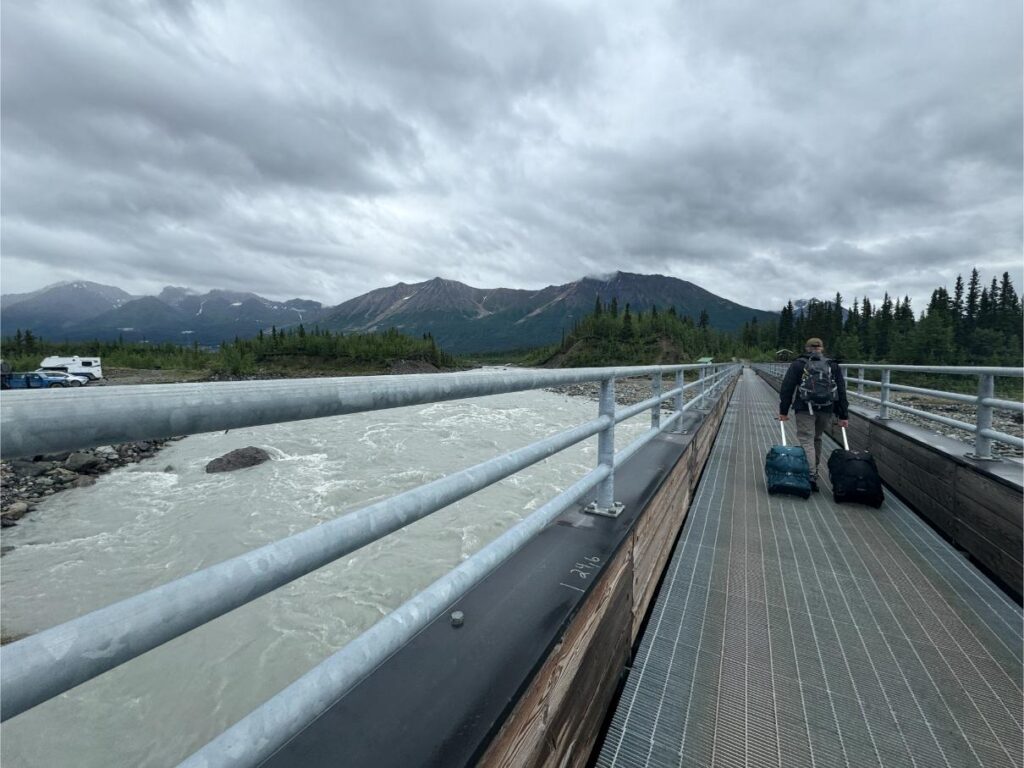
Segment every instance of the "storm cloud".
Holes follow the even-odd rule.
[[[380,286],[441,276],[483,287],[535,288],[617,270],[674,275],[751,306],[774,310],[787,299],[835,293],[878,298],[884,290],[910,295],[919,311],[931,289],[977,266],[985,277],[1007,270],[1022,283],[1022,11],[1020,3],[851,2],[618,3],[338,2],[57,2],[10,0],[2,6],[2,152],[0,156],[0,268],[4,293],[28,292],[60,279],[88,279],[147,294],[167,285],[248,290],[273,298],[307,297],[333,304]]]

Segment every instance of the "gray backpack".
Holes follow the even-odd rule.
[[[822,407],[827,406],[835,402],[837,394],[837,387],[829,360],[817,355],[810,358],[806,363],[798,392],[801,399],[815,407]]]

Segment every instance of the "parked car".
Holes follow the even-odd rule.
[[[45,369],[47,368],[39,368],[34,372],[50,377],[56,377],[64,379],[69,387],[76,387],[88,384],[92,380],[87,376],[72,374],[64,371]]]
[[[69,386],[65,378],[45,373],[29,372],[31,373],[6,373],[0,374],[0,388],[4,389],[57,388],[65,388]]]

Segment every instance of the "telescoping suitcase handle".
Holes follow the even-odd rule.
[[[782,439],[782,444],[785,448],[786,444],[786,436],[784,426],[784,422],[779,421]]]
[[[848,451],[850,450],[847,438],[846,429],[845,427],[841,427],[841,430],[843,439],[844,449]]]

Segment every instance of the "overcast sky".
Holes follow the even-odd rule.
[[[617,270],[674,275],[746,305],[775,310],[790,297],[907,293],[919,312],[931,289],[978,265],[985,279],[1007,269],[1022,288],[1022,5],[1014,0],[926,0],[609,2],[177,1],[4,1],[2,7],[2,154],[0,158],[0,274],[3,293],[27,292],[59,280],[86,279],[152,294],[165,285],[250,290],[273,299],[310,298],[333,304],[381,286],[443,276],[479,287],[535,288]]]

